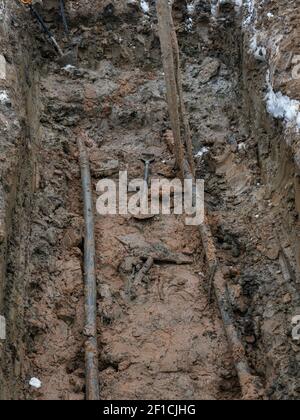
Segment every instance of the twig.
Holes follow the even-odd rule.
[[[84,266],[85,288],[85,311],[86,315],[85,326],[85,334],[87,338],[85,345],[86,379],[86,400],[99,400],[98,359],[97,330],[97,320],[96,299],[97,295],[96,288],[95,265],[95,248],[94,225],[94,216],[92,194],[91,179],[89,162],[85,146],[82,140],[78,136],[78,146],[80,157],[80,163],[83,195],[84,207],[85,231],[84,252]]]
[[[135,291],[135,287],[142,283],[143,280],[152,267],[154,263],[154,259],[151,257],[149,257],[143,266],[133,280],[130,285],[129,296],[130,294],[130,299],[132,300],[137,297],[136,296]]]
[[[154,263],[154,259],[151,257],[149,257],[141,269],[136,276],[134,280],[134,284],[141,284],[145,276],[150,270],[152,267]]]

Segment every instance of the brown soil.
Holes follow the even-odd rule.
[[[7,337],[0,342],[0,399],[30,399],[81,400],[85,398],[83,253],[84,227],[80,173],[76,140],[79,135],[88,147],[96,203],[96,182],[105,177],[117,179],[119,170],[127,170],[131,180],[143,176],[142,153],[153,153],[152,177],[173,178],[174,161],[166,140],[170,132],[154,5],[152,1],[148,18],[138,6],[124,1],[66,1],[72,42],[78,44],[78,68],[60,68],[51,47],[23,8],[12,2],[6,6],[0,37],[9,72],[2,88],[9,92],[10,104],[0,104],[1,139],[0,146],[1,188],[0,193],[1,263],[0,314],[6,317]],[[249,33],[242,33],[238,16],[232,5],[220,8],[218,20],[212,16],[210,1],[198,1],[192,30],[188,27],[185,2],[177,0],[174,6],[174,15],[181,49],[185,98],[196,152],[206,146],[208,153],[196,158],[197,177],[205,179],[206,205],[222,271],[226,280],[236,328],[240,334],[251,370],[263,385],[265,399],[299,399],[299,345],[291,338],[292,320],[299,307],[298,177],[297,160],[297,139],[279,122],[266,113],[264,94],[266,65],[256,62],[247,48]],[[187,227],[182,216],[159,216],[142,222],[130,216],[100,216],[95,213],[97,268],[99,359],[99,380],[102,399],[180,399],[235,400],[244,399],[217,303],[209,300],[210,276],[198,227]],[[143,256],[150,245],[164,247],[172,253],[174,262],[156,261],[140,285],[132,281],[143,265]],[[69,45],[52,1],[44,1],[43,15],[65,48]],[[28,385],[32,376],[41,379],[42,387],[37,391]],[[259,21],[265,32],[283,28]],[[288,95],[289,86],[278,80],[278,88]],[[292,26],[284,0],[278,2]]]

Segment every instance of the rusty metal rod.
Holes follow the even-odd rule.
[[[84,252],[84,268],[85,290],[85,312],[86,316],[85,323],[85,336],[87,337],[85,345],[86,381],[86,400],[100,400],[99,392],[98,365],[97,325],[97,298],[95,268],[95,246],[94,223],[94,210],[92,196],[92,188],[89,162],[86,149],[82,140],[78,138],[78,146],[79,152],[83,195],[84,209],[85,229]]]

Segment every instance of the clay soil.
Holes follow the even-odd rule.
[[[7,320],[7,339],[2,345],[0,381],[3,399],[66,400],[81,400],[85,399],[83,250],[84,240],[83,206],[77,143],[78,136],[85,142],[91,165],[94,203],[97,199],[96,184],[103,178],[118,179],[119,171],[128,171],[129,180],[142,177],[144,169],[141,159],[144,153],[155,155],[151,176],[170,179],[174,177],[174,158],[165,139],[172,137],[165,96],[165,83],[161,60],[154,2],[150,2],[150,12],[146,16],[136,2],[67,1],[67,14],[70,25],[70,40],[64,35],[54,2],[46,1],[42,13],[64,47],[78,48],[77,67],[62,67],[35,23],[21,6],[11,4],[10,11],[14,17],[10,22],[6,59],[14,69],[13,109],[20,123],[14,147],[18,169],[15,176],[15,203],[12,207],[5,254],[5,278],[3,312]],[[264,399],[299,399],[299,346],[291,339],[291,320],[299,303],[297,265],[291,234],[295,220],[295,197],[292,193],[289,202],[284,194],[295,172],[285,169],[284,185],[274,191],[265,172],[271,167],[267,156],[264,161],[259,151],[260,128],[254,127],[243,76],[255,65],[242,49],[242,35],[234,7],[223,8],[218,19],[212,16],[210,1],[197,2],[197,13],[190,28],[185,1],[175,1],[174,16],[181,52],[184,93],[193,137],[197,177],[205,180],[205,199],[209,222],[228,289],[236,327],[242,339],[251,371],[261,381]],[[198,226],[186,226],[184,216],[156,216],[150,220],[137,220],[131,216],[101,216],[95,212],[99,377],[101,399],[143,399],[240,400],[243,395],[217,303],[210,291],[211,273],[208,268]],[[135,284],[134,278],[144,264],[149,248],[169,256],[168,260],[159,257],[141,283]],[[280,123],[270,128],[266,136],[283,135]],[[32,377],[40,378],[43,386],[38,390],[28,385]],[[260,93],[260,69],[253,84]],[[18,45],[18,37],[23,32],[27,34]],[[281,205],[282,196],[291,206]],[[31,49],[25,59],[22,50]],[[2,172],[9,178],[11,169]]]

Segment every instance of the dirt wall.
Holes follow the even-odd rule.
[[[273,104],[280,108],[283,96],[289,109],[291,102],[299,99],[300,80],[293,76],[298,62],[296,58],[299,51],[298,32],[299,17],[295,12],[295,4],[281,0],[274,2],[255,2],[251,13],[241,17],[242,60],[241,64],[244,108],[244,112],[248,119],[248,127],[257,147],[258,158],[262,180],[266,187],[264,199],[268,201],[273,220],[273,233],[278,244],[281,279],[274,279],[264,288],[262,283],[253,301],[256,314],[260,314],[259,328],[262,333],[262,341],[259,347],[259,358],[264,361],[268,397],[275,399],[299,398],[299,346],[291,339],[292,318],[300,312],[299,290],[300,272],[299,199],[299,128],[293,119],[283,110],[277,110],[279,117],[274,115]],[[273,103],[270,102],[270,82],[274,93]],[[264,311],[263,307],[270,309]]]
[[[1,229],[0,262],[1,266],[0,289],[0,314],[5,318],[6,326],[6,339],[0,341],[0,397],[4,399],[15,399],[19,397],[24,379],[24,367],[26,348],[25,310],[26,302],[26,273],[28,269],[28,255],[24,238],[28,238],[30,230],[31,199],[35,189],[36,177],[35,171],[36,147],[38,140],[38,134],[39,116],[37,104],[38,100],[38,86],[35,66],[32,62],[32,50],[28,50],[28,46],[32,43],[29,32],[24,32],[24,36],[20,37],[18,19],[21,10],[15,2],[2,2],[0,29],[1,33],[0,38],[5,74],[1,81],[1,101],[0,105],[1,131],[1,202],[0,221]]]

